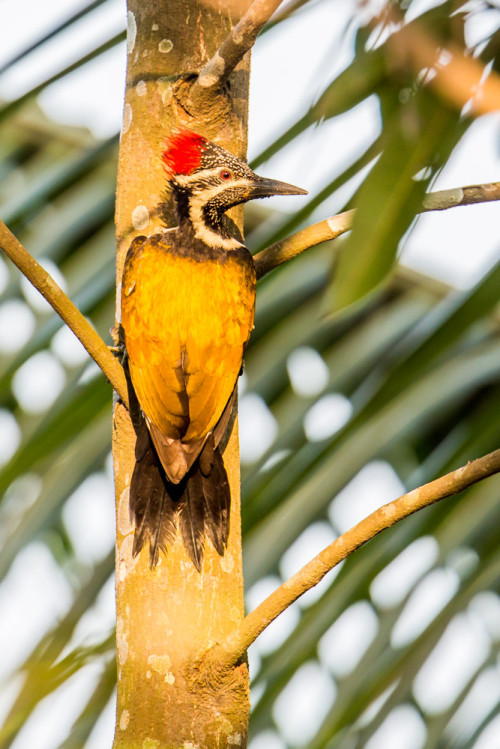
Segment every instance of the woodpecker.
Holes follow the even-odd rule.
[[[129,377],[138,406],[134,422],[137,431],[136,462],[130,489],[130,512],[135,524],[133,555],[137,555],[148,541],[151,568],[157,564],[160,551],[165,553],[179,526],[186,550],[198,572],[202,568],[205,534],[222,557],[226,548],[229,530],[230,493],[220,445],[231,419],[243,357],[254,322],[256,279],[254,262],[239,233],[225,213],[229,208],[253,199],[281,195],[307,194],[304,190],[279,181],[258,177],[245,162],[197,133],[184,129],[175,131],[166,139],[162,159],[177,212],[178,226],[153,235],[135,237],[127,253],[122,280],[121,318]]]

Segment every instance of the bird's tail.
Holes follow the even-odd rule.
[[[178,485],[169,482],[158,458],[145,425],[138,435],[136,450],[136,462],[130,486],[130,517],[135,523],[135,535],[133,549],[134,557],[149,541],[150,563],[152,568],[157,565],[160,551],[166,553],[168,547],[174,540],[177,527],[179,527],[185,547],[197,570],[201,571],[204,553],[205,535],[209,538],[216,551],[222,556],[226,548],[229,530],[230,491],[227,476],[219,448],[215,447],[213,437],[209,437],[200,455],[184,479]]]

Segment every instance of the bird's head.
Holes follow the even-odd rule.
[[[222,218],[224,213],[230,208],[253,199],[269,197],[276,195],[291,195],[308,194],[305,190],[286,183],[261,177],[254,173],[246,163],[221,147],[200,135],[184,128],[173,133],[167,138],[162,157],[168,180],[173,190],[180,221],[188,221],[193,228],[196,236],[212,246],[220,245],[221,239],[228,238]]]

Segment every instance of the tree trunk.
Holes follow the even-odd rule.
[[[117,512],[116,579],[118,687],[114,749],[207,748],[246,745],[249,705],[248,672],[245,661],[226,672],[204,668],[204,654],[238,625],[243,616],[243,587],[241,553],[238,438],[236,423],[223,456],[231,486],[230,536],[226,554],[220,558],[208,541],[201,575],[186,555],[179,532],[175,542],[154,570],[150,570],[148,550],[144,548],[138,557],[132,558],[133,528],[129,518],[129,484],[133,469],[135,436],[125,407],[116,403],[113,441]],[[152,234],[162,229],[157,206],[165,200],[166,181],[160,157],[164,138],[174,126],[188,126],[241,156],[246,150],[249,64],[237,67],[226,93],[192,101],[188,92],[194,76],[212,56],[249,3],[239,4],[233,18],[228,12],[228,2],[181,0],[128,0],[128,67],[116,206],[118,301],[123,260],[132,239],[139,234]],[[241,211],[232,216],[241,223]]]

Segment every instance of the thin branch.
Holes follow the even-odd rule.
[[[276,267],[300,254],[304,251],[322,242],[334,239],[351,229],[355,210],[350,210],[309,226],[286,238],[275,243],[254,256],[257,277],[261,278]],[[500,200],[500,182],[479,185],[475,185],[433,192],[425,195],[420,212],[444,210],[449,208]]]
[[[456,207],[500,200],[500,182],[494,182],[494,183],[475,185],[433,192],[426,195],[423,200],[422,212],[441,210],[445,210],[452,207]]]
[[[337,539],[276,590],[245,618],[241,624],[227,640],[210,651],[210,663],[229,668],[240,659],[249,647],[270,623],[304,593],[319,583],[326,574],[353,552],[387,528],[419,510],[447,497],[457,494],[472,485],[500,471],[500,449],[473,461],[444,476],[413,490],[397,499],[381,507]]]
[[[195,93],[194,88],[199,87],[205,91],[215,87],[219,87],[224,83],[247,52],[253,45],[258,35],[283,0],[255,0],[222,44],[220,48],[202,70],[193,86],[191,94]]]
[[[293,15],[305,5],[310,1],[308,0],[291,0],[287,5],[274,15],[272,20],[272,24],[269,24],[268,29],[279,23],[289,18]]]
[[[256,268],[257,278],[259,279],[278,266],[300,254],[304,251],[325,241],[332,240],[351,229],[355,210],[350,210],[309,226],[274,244],[255,255],[254,260]]]
[[[118,361],[92,326],[45,270],[28,252],[10,231],[4,223],[0,221],[0,246],[2,250],[49,303],[56,312],[74,333],[103,372],[124,403],[128,408],[128,396],[126,380],[123,370]]]

